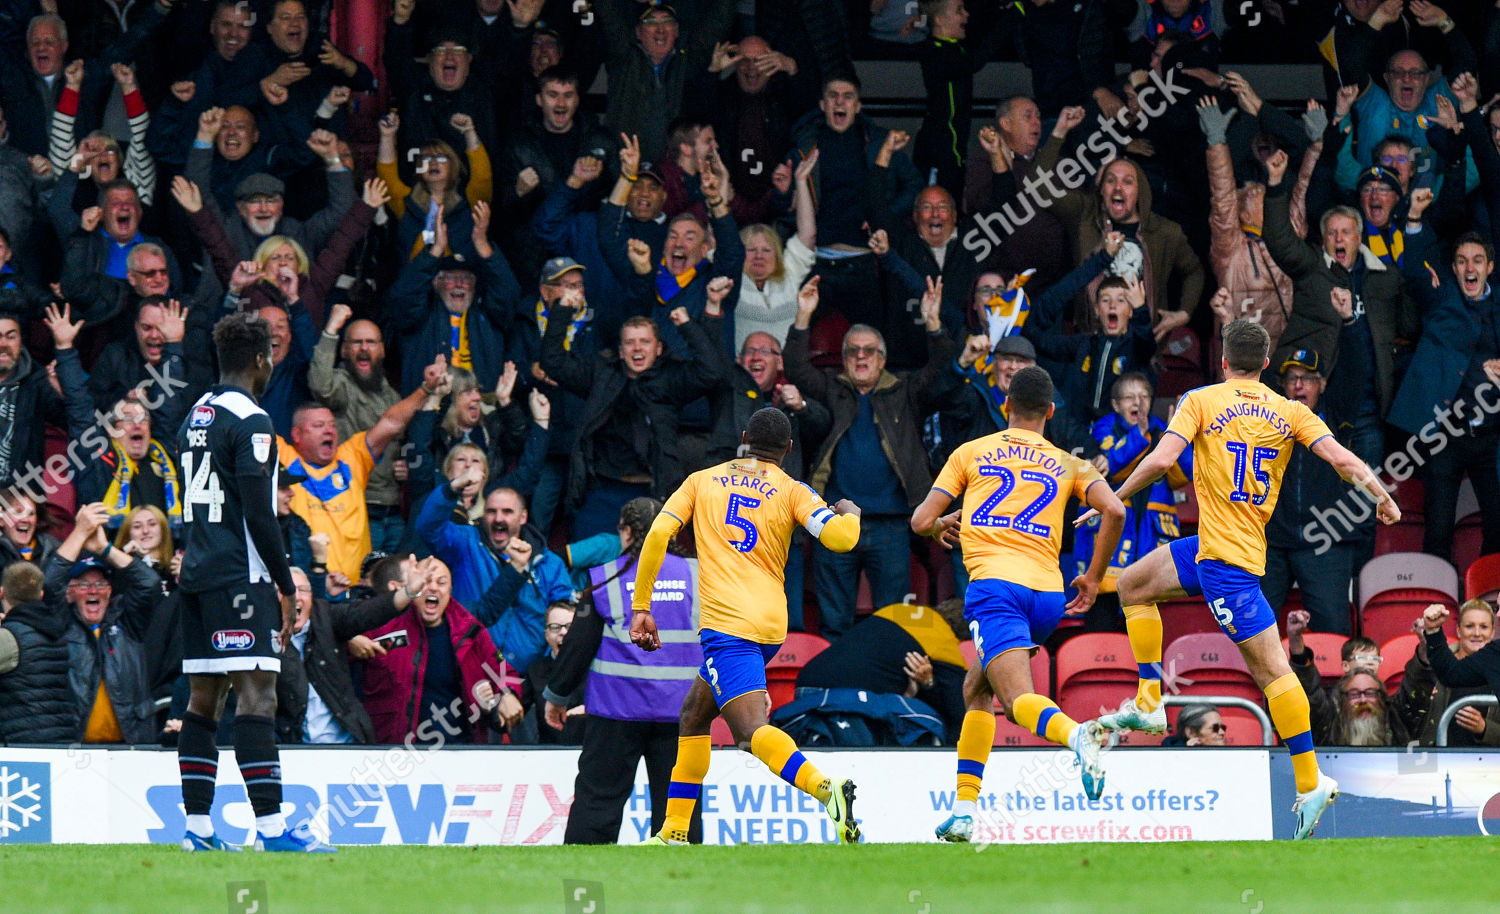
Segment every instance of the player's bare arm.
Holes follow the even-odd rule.
[[[960,523],[960,511],[954,511],[946,515],[940,513],[954,500],[952,496],[938,489],[932,489],[913,514],[910,524],[912,530],[919,535],[935,539],[946,549],[951,550],[958,542]]]
[[[1379,482],[1374,473],[1359,457],[1330,437],[1324,437],[1312,445],[1312,452],[1335,469],[1342,478],[1364,492],[1376,504],[1378,517],[1383,524],[1392,525],[1400,521],[1401,513],[1393,497]]]
[[[1125,511],[1121,498],[1111,491],[1106,483],[1096,482],[1090,486],[1086,494],[1088,507],[1102,517],[1100,529],[1094,543],[1094,550],[1089,568],[1083,573],[1074,578],[1071,585],[1077,592],[1065,609],[1066,615],[1078,615],[1087,611],[1093,604],[1122,534]]]

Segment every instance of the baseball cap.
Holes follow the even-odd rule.
[[[360,578],[368,578],[376,564],[389,557],[390,553],[379,550],[374,550],[367,554],[361,563],[360,570]]]
[[[74,563],[68,574],[69,583],[89,571],[97,571],[104,575],[106,579],[111,578],[111,568],[96,558],[89,556],[81,559]]]
[[[665,187],[665,182],[659,170],[655,168],[653,163],[649,162],[642,162],[637,171],[637,177],[649,177],[655,181],[660,187]]]
[[[278,473],[278,488],[290,488],[298,484],[305,482],[308,478],[305,474],[295,472],[285,468],[281,468]]]
[[[652,14],[660,12],[668,15],[675,21],[679,20],[674,7],[670,4],[653,2],[644,6],[638,17],[638,21],[643,21]]]
[[[285,186],[282,181],[267,173],[254,173],[243,179],[236,187],[235,195],[237,200],[243,199],[254,196],[284,196]]]
[[[554,282],[566,273],[573,270],[586,271],[585,267],[572,258],[565,256],[557,256],[546,261],[541,272],[544,282]]]
[[[1008,355],[1024,357],[1035,361],[1038,355],[1032,342],[1024,337],[1016,335],[1010,335],[1002,338],[991,348],[992,355]]]
[[[1360,191],[1368,184],[1376,182],[1384,184],[1398,196],[1403,194],[1399,179],[1394,171],[1383,166],[1375,165],[1361,172],[1357,182],[1356,191]]]
[[[451,271],[462,271],[471,273],[475,273],[474,268],[463,259],[462,255],[456,254],[450,254],[439,259],[437,265],[436,273]]]
[[[1278,372],[1283,374],[1291,367],[1299,367],[1312,373],[1322,374],[1321,359],[1319,354],[1316,350],[1306,349],[1298,349],[1288,354],[1281,364]]]

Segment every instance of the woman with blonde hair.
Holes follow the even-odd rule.
[[[201,188],[181,176],[173,179],[172,194],[187,212],[193,229],[212,259],[216,274],[232,296],[239,298],[242,310],[256,310],[263,307],[280,307],[290,313],[298,303],[305,307],[315,326],[323,326],[325,299],[373,220],[376,210],[390,198],[385,182],[377,178],[366,181],[361,199],[355,201],[315,260],[311,260],[300,244],[289,236],[273,235],[260,243],[251,261],[239,261],[235,247],[212,209],[204,207]]]
[[[174,588],[180,559],[176,553],[167,517],[161,509],[153,505],[142,505],[130,510],[115,537],[113,546],[130,555],[142,559],[161,577],[164,589]]]
[[[518,374],[515,364],[507,361],[491,398],[487,396],[471,370],[450,366],[445,384],[429,396],[407,429],[407,439],[414,454],[420,457],[425,468],[408,469],[408,494],[413,503],[421,502],[440,480],[431,470],[442,464],[444,478],[450,478],[447,471],[454,448],[464,445],[475,447],[486,455],[486,479],[490,461],[502,470],[510,454],[520,453],[524,464],[516,467],[529,492],[539,468],[532,468],[524,455],[538,449],[544,452],[551,405],[544,395],[533,389],[528,404],[534,422],[528,424],[526,408],[511,401]]]
[[[797,231],[784,247],[778,233],[772,227],[762,224],[746,226],[740,233],[745,250],[745,263],[739,285],[739,300],[734,312],[734,348],[739,353],[746,338],[756,332],[766,332],[782,343],[797,314],[797,294],[816,260],[816,232],[815,209],[812,197],[811,177],[819,156],[815,150],[796,167],[794,178]]]
[[[1457,641],[1446,648],[1453,659],[1446,663],[1434,663],[1429,653],[1433,649],[1423,637],[1423,618],[1413,624],[1419,638],[1417,650],[1406,666],[1404,675],[1393,701],[1397,713],[1422,745],[1436,745],[1438,722],[1452,702],[1469,696],[1494,694],[1493,686],[1465,683],[1448,673],[1452,666],[1479,653],[1492,643],[1495,632],[1495,612],[1491,604],[1482,599],[1472,599],[1461,605],[1457,612]],[[1471,706],[1459,710],[1449,728],[1449,746],[1500,746],[1500,706],[1485,708]]]
[[[489,203],[493,195],[493,181],[491,161],[470,116],[456,113],[449,122],[464,134],[466,159],[461,159],[450,145],[439,139],[427,140],[417,150],[415,186],[409,186],[401,179],[396,140],[400,125],[399,115],[392,111],[379,122],[380,137],[377,158],[377,173],[391,189],[390,210],[400,221],[397,236],[399,249],[413,258],[427,245],[435,243],[437,220],[446,222],[448,239],[468,239],[473,231],[472,205],[479,202]],[[443,251],[443,255],[454,253],[451,249]]]

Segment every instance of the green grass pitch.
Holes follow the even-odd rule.
[[[986,849],[951,845],[773,846],[649,848],[627,847],[373,847],[347,848],[335,856],[186,854],[172,846],[0,846],[0,910],[22,912],[221,912],[263,914],[414,911],[429,914],[493,911],[622,914],[629,912],[891,912],[939,914],[999,911],[1210,911],[1250,914],[1351,911],[1412,912],[1495,911],[1496,894],[1481,888],[1500,867],[1500,843],[1487,838],[1400,838],[1286,842],[993,846]],[[231,903],[230,882],[254,884],[241,906]],[[573,882],[587,883],[577,903],[565,904],[565,891]]]

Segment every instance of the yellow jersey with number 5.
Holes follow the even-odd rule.
[[[747,456],[693,473],[667,500],[662,511],[685,525],[691,520],[699,564],[700,627],[763,644],[779,644],[786,639],[787,619],[785,568],[792,532],[801,524],[816,538],[835,514],[818,494],[774,464]]]
[[[1292,451],[1298,442],[1309,447],[1332,434],[1325,423],[1300,402],[1286,399],[1258,381],[1237,379],[1192,390],[1182,396],[1167,432],[1184,438],[1193,448],[1194,482],[1200,510],[1198,560],[1216,559],[1258,576],[1264,574],[1266,545],[1265,529],[1278,500],[1280,483]]]
[[[966,569],[973,580],[1004,580],[1039,592],[1054,593],[1065,590],[1058,558],[1069,495],[1085,501],[1089,486],[1105,482],[1093,465],[1060,449],[1036,432],[1011,428],[965,443],[954,450],[932,488],[952,498],[963,496],[960,539]]]

